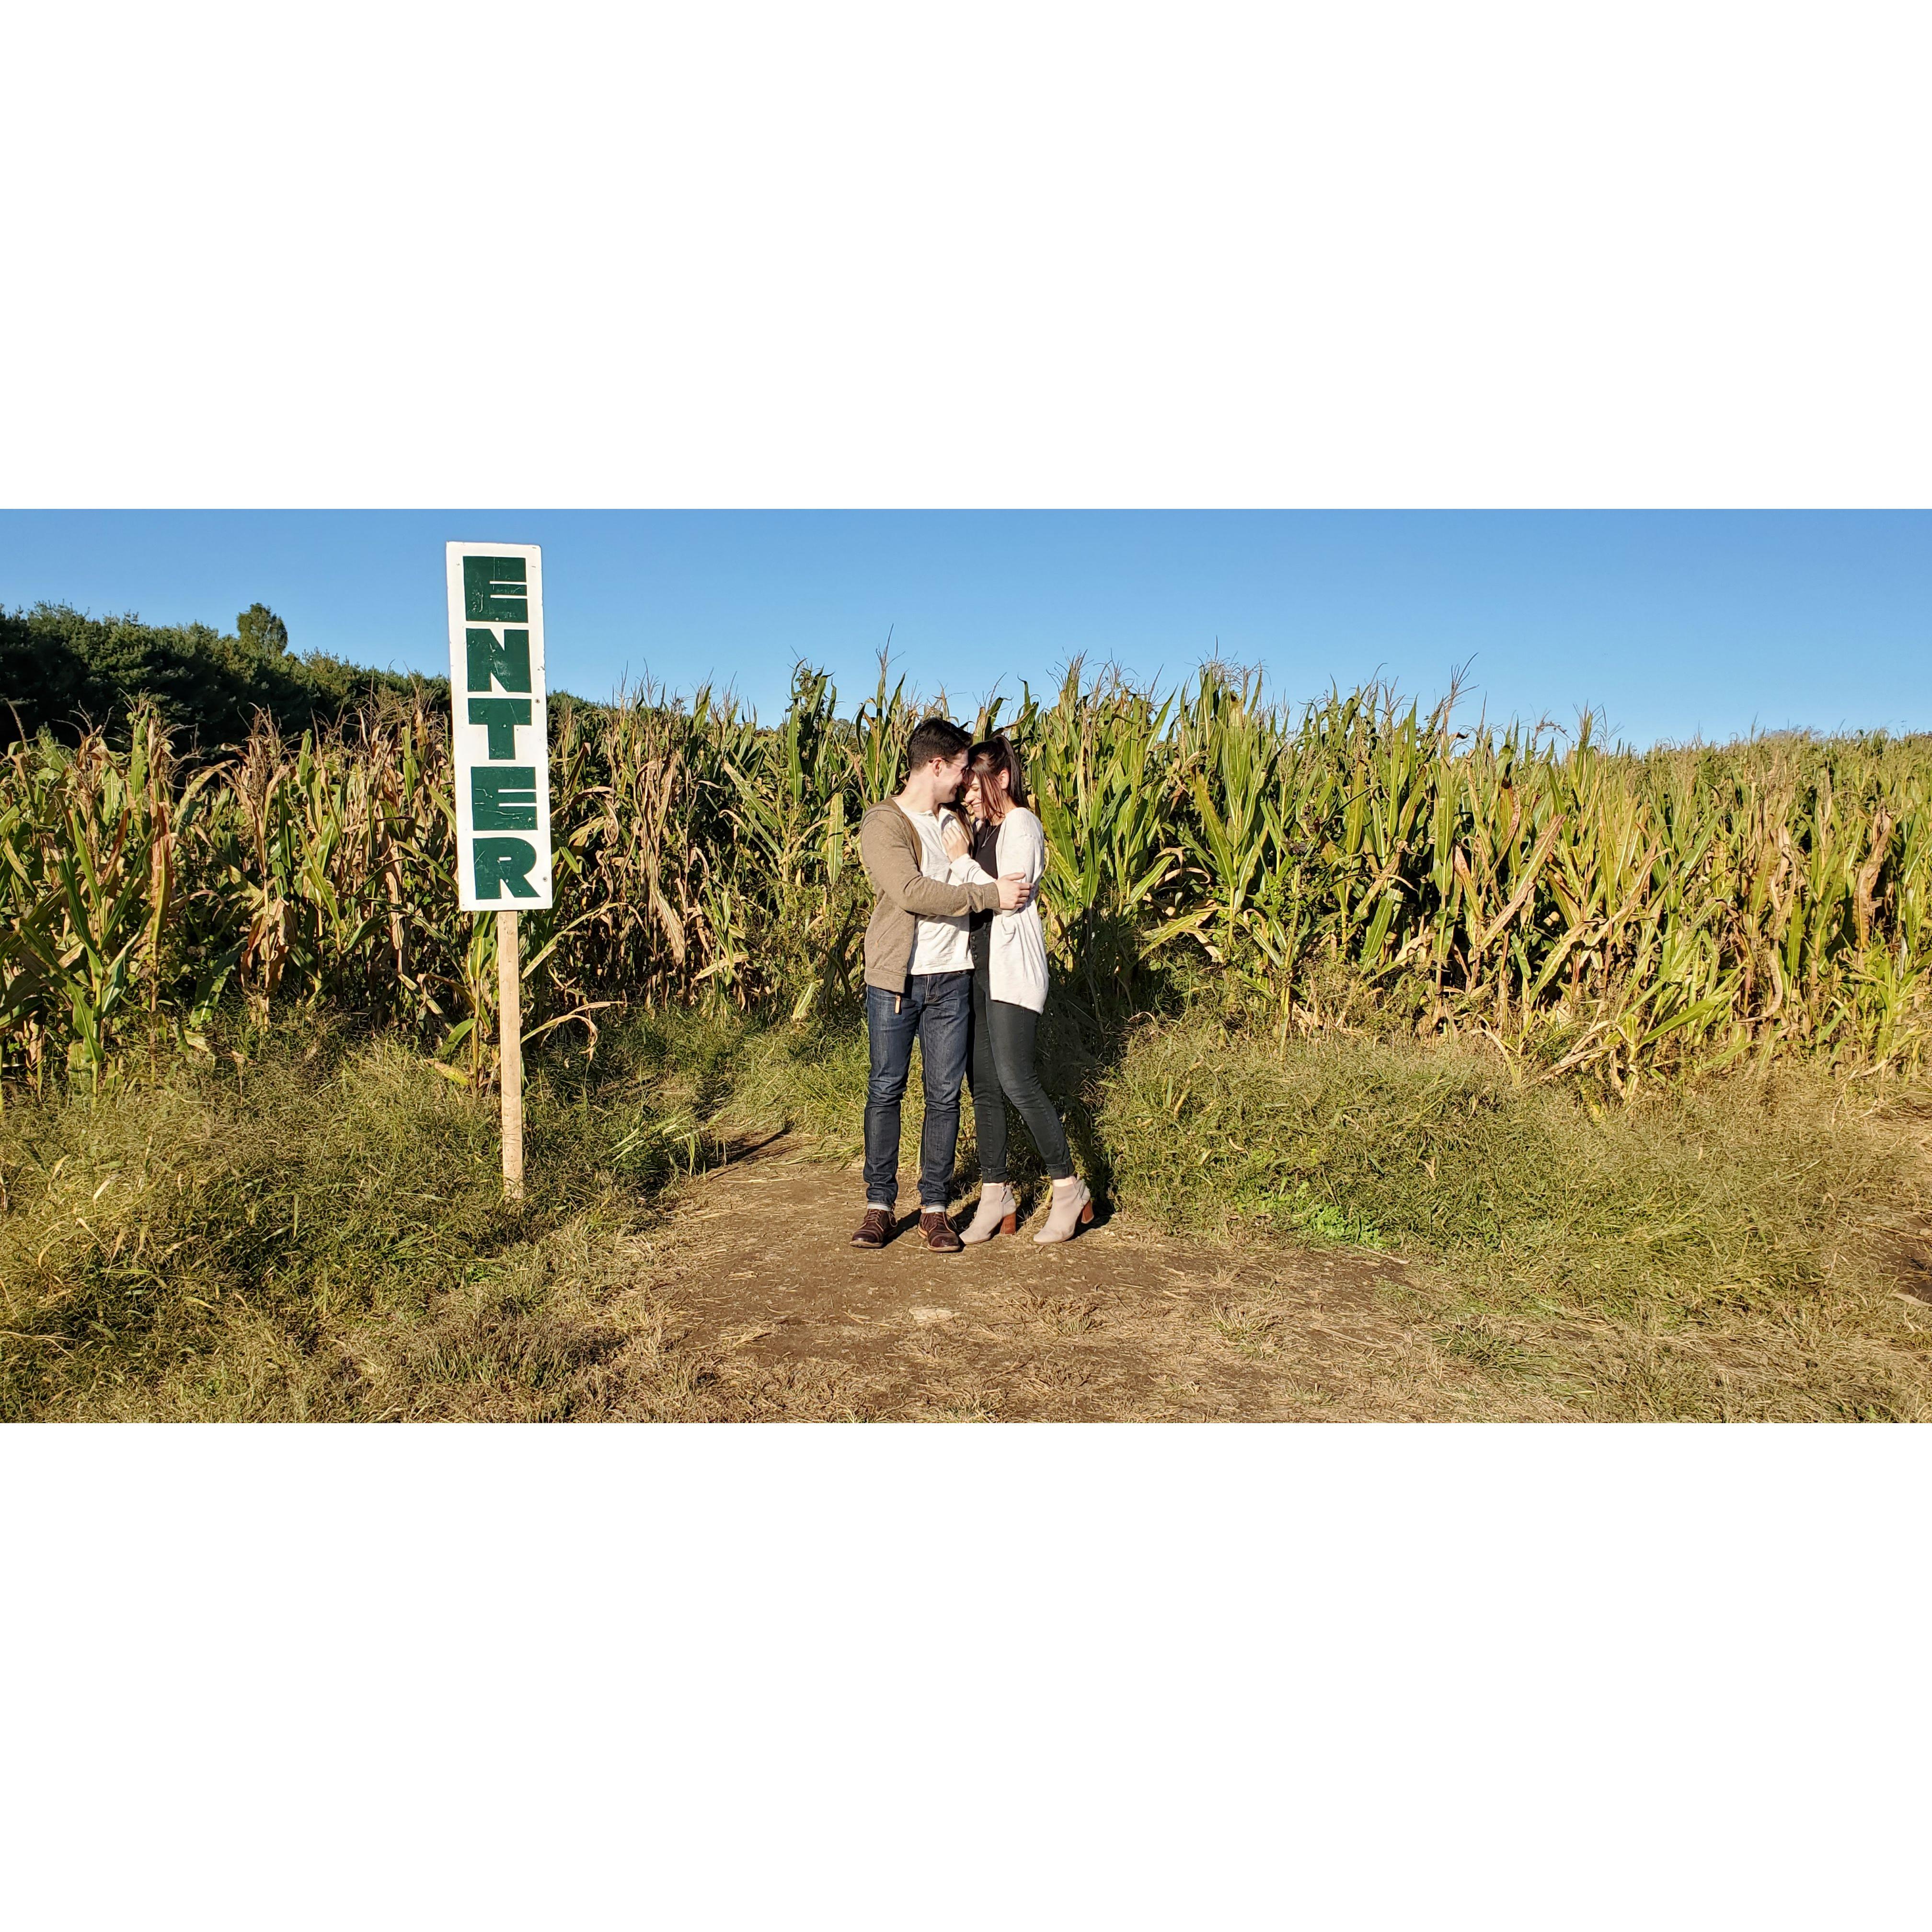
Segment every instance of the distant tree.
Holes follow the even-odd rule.
[[[280,655],[288,652],[290,637],[286,623],[266,606],[257,601],[237,616],[237,633],[243,643],[268,655]]]

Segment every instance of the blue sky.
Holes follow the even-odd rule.
[[[767,716],[783,706],[791,664],[801,656],[832,670],[848,704],[871,687],[890,631],[896,675],[968,710],[984,691],[1052,682],[1074,655],[1171,682],[1208,656],[1263,668],[1272,694],[1292,701],[1379,674],[1428,700],[1466,662],[1471,712],[1569,722],[1588,705],[1634,743],[1784,728],[1932,729],[1932,513],[1921,512],[0,512],[0,605],[53,601],[164,622],[200,620],[232,629],[236,611],[259,598],[286,619],[293,646],[397,668],[447,668],[442,544],[452,537],[543,544],[551,686],[599,698],[644,676],[686,694],[705,680],[734,688]]]

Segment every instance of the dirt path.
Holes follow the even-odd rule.
[[[1017,1234],[948,1258],[931,1254],[917,1238],[915,1210],[882,1252],[849,1246],[864,1203],[857,1174],[782,1141],[690,1183],[654,1250],[655,1290],[675,1315],[678,1346],[709,1358],[718,1409],[747,1417],[1012,1420],[1420,1419],[1481,1413],[1481,1378],[1456,1375],[1394,1310],[1402,1266],[1381,1258],[1330,1251],[1226,1250],[1174,1241],[1116,1214],[1062,1246],[1039,1247],[1030,1239],[1046,1208],[1036,1199]]]

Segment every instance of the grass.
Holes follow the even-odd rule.
[[[0,1418],[20,1419],[682,1419],[752,1413],[680,1335],[676,1286],[656,1264],[668,1188],[722,1148],[790,1128],[842,1157],[859,1146],[866,1064],[862,1034],[765,1029],[737,1017],[674,1011],[607,1028],[596,1056],[536,1055],[526,1104],[530,1198],[514,1208],[501,1201],[494,1106],[396,1044],[321,1030],[303,1047],[258,1040],[214,1064],[176,1059],[108,1100],[10,1100],[0,1123]],[[1932,1096],[1791,1069],[1728,1074],[1631,1106],[1602,1106],[1493,1052],[1342,1036],[1282,1046],[1198,1016],[1142,1028],[1103,1065],[1058,1035],[1048,1062],[1084,1166],[1132,1216],[1244,1260],[1244,1285],[1208,1310],[1215,1332],[1258,1366],[1274,1359],[1286,1318],[1246,1263],[1322,1244],[1371,1247],[1408,1264],[1387,1296],[1412,1342],[1406,1362],[1483,1379],[1494,1412],[1594,1419],[1924,1419],[1932,1414],[1932,1293],[1926,1266]],[[1056,1332],[1079,1333],[1093,1312],[1071,1303],[1036,1311]],[[764,1390],[756,1413],[791,1413],[784,1390]],[[908,1142],[919,1131],[916,1076],[905,1108]]]
[[[83,1099],[10,1106],[0,1130],[0,1177],[8,1210],[0,1219],[0,1417],[83,1419],[557,1419],[614,1412],[621,1388],[627,1412],[671,1412],[686,1390],[650,1386],[662,1310],[652,1295],[630,1292],[636,1240],[667,1180],[706,1155],[688,1106],[660,1103],[632,1071],[615,1067],[596,1090],[551,1069],[530,1088],[526,1149],[536,1185],[519,1207],[502,1202],[494,1107],[393,1045],[323,1038],[302,1054],[272,1047],[218,1070],[176,1062],[160,1081],[96,1105]]]
[[[1165,1227],[1254,1244],[1330,1237],[1388,1250],[1419,1263],[1407,1310],[1450,1357],[1529,1385],[1568,1412],[1601,1418],[1924,1419],[1932,1415],[1932,1322],[1904,1285],[1931,1203],[1924,1089],[1912,1085],[1884,1094],[1800,1067],[1720,1077],[1629,1107],[1601,1107],[1576,1090],[1534,1080],[1490,1051],[1340,1037],[1281,1049],[1196,1024],[1147,1029],[1106,1084],[1099,1112],[1119,1192]]]

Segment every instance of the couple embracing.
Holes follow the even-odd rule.
[[[950,720],[929,718],[912,732],[905,788],[866,813],[859,830],[862,856],[877,898],[865,938],[866,1009],[870,1059],[865,1120],[866,1212],[852,1244],[877,1250],[890,1237],[897,1196],[902,1102],[915,1038],[921,1047],[925,1101],[920,1180],[921,1236],[928,1250],[947,1254],[1016,1228],[1018,1200],[1008,1180],[1006,1102],[1022,1114],[1052,1182],[1052,1206],[1035,1242],[1063,1242],[1093,1216],[1090,1192],[1075,1173],[1061,1123],[1040,1084],[1034,1064],[1036,1028],[1047,996],[1046,951],[1035,896],[1047,856],[1043,827],[1028,806],[1018,756],[1003,734],[978,743]],[[982,1185],[976,1211],[962,1234],[946,1214],[957,1143],[961,1082],[970,1078]]]

